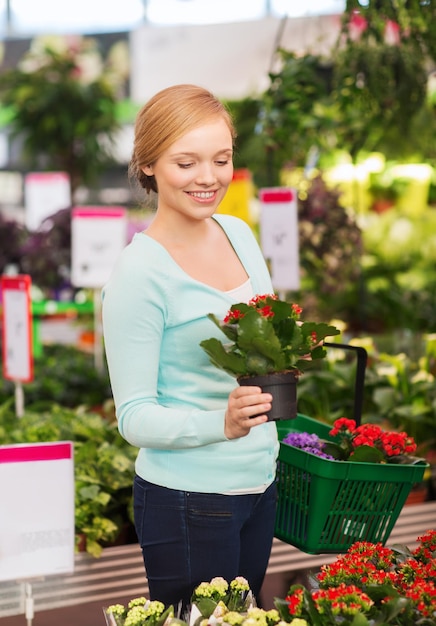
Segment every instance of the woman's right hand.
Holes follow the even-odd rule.
[[[245,436],[250,432],[251,428],[267,422],[267,418],[266,414],[271,408],[272,397],[270,393],[263,393],[261,388],[256,386],[238,386],[229,394],[228,405],[225,415],[225,426],[224,430],[225,436],[229,439],[233,439]]]

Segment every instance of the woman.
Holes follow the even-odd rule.
[[[105,345],[120,434],[138,450],[134,488],[135,526],[143,554],[151,598],[173,605],[188,605],[194,587],[218,575],[230,580],[239,575],[246,577],[255,595],[259,594],[269,558],[274,530],[276,498],[274,479],[278,444],[275,424],[268,422],[265,414],[271,407],[271,396],[257,387],[239,387],[231,376],[213,366],[199,344],[202,339],[223,334],[206,316],[210,311],[223,318],[233,302],[246,301],[258,293],[272,293],[271,279],[257,243],[247,223],[228,215],[214,215],[233,177],[232,157],[235,132],[230,115],[223,105],[207,90],[193,85],[178,85],[160,91],[142,109],[136,119],[134,149],[128,173],[148,192],[157,191],[157,208],[152,224],[125,248],[103,293],[103,322]]]

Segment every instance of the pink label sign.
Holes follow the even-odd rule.
[[[30,288],[31,290],[31,278],[27,275],[18,275],[16,276],[2,276],[1,281],[2,309],[3,357],[3,374],[6,379],[23,382],[30,382],[33,378],[32,318]]]

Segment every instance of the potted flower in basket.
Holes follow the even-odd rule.
[[[329,434],[337,440],[324,440],[314,433],[290,432],[284,437],[283,442],[321,457],[333,460],[346,460],[356,462],[408,464],[422,463],[423,459],[413,456],[417,446],[413,438],[409,436],[406,432],[388,431],[383,430],[379,425],[366,423],[357,426],[355,420],[344,417],[335,420]]]
[[[344,418],[337,419],[332,427],[299,414],[288,433],[284,422],[278,426],[279,439],[281,440],[276,479],[278,495],[275,536],[307,552],[315,554],[344,552],[355,540],[383,542],[387,540],[404,504],[413,484],[421,480],[428,465],[425,460],[414,456],[416,445],[413,439],[404,432],[385,431],[376,424],[363,424],[357,427],[355,420]]]
[[[337,328],[326,323],[300,321],[301,307],[281,300],[274,294],[256,295],[247,303],[233,304],[222,322],[212,312],[208,316],[222,331],[230,342],[224,342],[216,337],[203,340],[200,344],[209,356],[212,363],[236,378],[241,385],[256,385],[273,393],[273,406],[268,415],[269,420],[290,419],[296,416],[296,383],[302,372],[309,367],[312,361],[325,357],[326,352],[321,343],[328,336],[337,335],[341,332]],[[292,394],[283,401],[275,392],[282,387]]]

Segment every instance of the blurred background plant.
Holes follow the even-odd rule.
[[[8,218],[0,212],[0,273],[5,273],[9,266],[20,268],[23,254],[22,248],[28,236],[28,232],[25,226],[20,222],[12,218]]]
[[[30,275],[34,284],[45,291],[46,297],[51,296],[63,288],[71,289],[70,275],[71,271],[71,208],[65,208],[46,218],[36,230],[29,232],[27,237],[22,243],[20,251],[20,270],[24,273]]]
[[[119,129],[118,106],[128,74],[127,56],[122,48],[116,46],[104,60],[95,39],[78,36],[42,36],[34,39],[29,50],[17,66],[0,74],[0,92],[2,103],[8,110],[8,124],[12,138],[22,143],[23,155],[28,167],[43,170],[65,171],[69,174],[73,195],[80,184],[91,183],[112,161],[112,142],[115,132]]]

